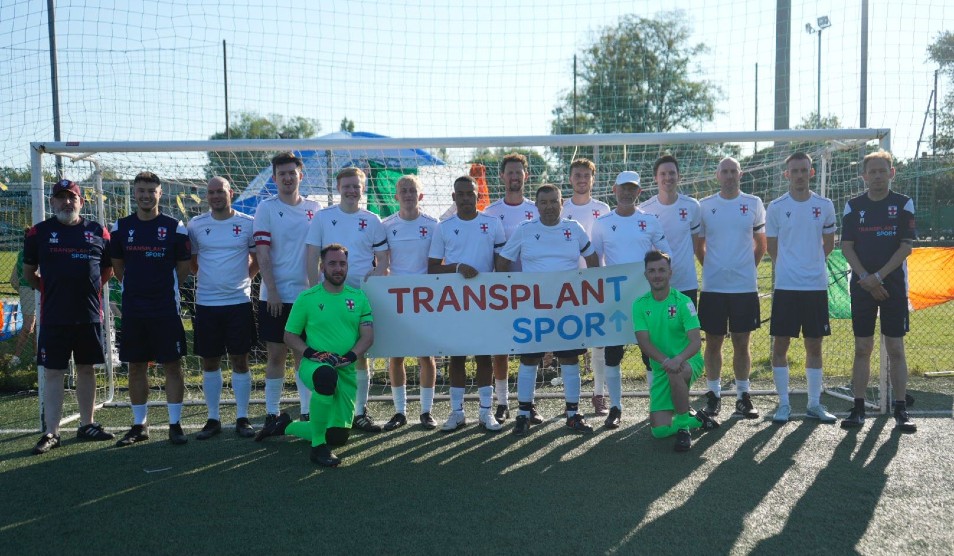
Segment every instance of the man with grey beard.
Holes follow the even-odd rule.
[[[64,377],[72,356],[76,371],[76,394],[80,415],[80,426],[77,431],[78,440],[109,441],[115,437],[93,421],[96,387],[93,365],[104,363],[104,341],[101,312],[101,288],[113,274],[108,253],[110,234],[101,224],[79,216],[85,202],[78,184],[68,180],[62,180],[53,185],[50,202],[54,216],[31,227],[24,240],[24,276],[34,289],[42,291],[40,313],[42,325],[39,332],[36,363],[45,368],[43,399],[44,434],[33,449],[33,454],[40,455],[60,446],[60,425],[64,394]]]

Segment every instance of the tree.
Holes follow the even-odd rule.
[[[616,24],[601,29],[593,43],[579,55],[578,92],[574,103],[573,91],[565,92],[553,111],[554,119],[550,127],[553,134],[583,133],[632,133],[665,132],[696,129],[704,122],[711,121],[715,113],[715,104],[721,93],[713,83],[695,76],[700,72],[693,62],[694,58],[707,50],[705,44],[690,44],[691,30],[682,11],[661,13],[652,19],[628,14]],[[683,146],[668,145],[639,150],[601,147],[600,152],[601,167],[644,170],[658,156],[666,152],[691,158],[698,158],[699,151],[725,151],[719,146]],[[552,149],[560,163],[560,170],[565,173],[575,150],[571,148]]]
[[[943,100],[941,111],[939,110],[937,123],[938,133],[933,139],[936,150],[942,152],[954,152],[954,87],[952,87]],[[929,58],[939,65],[939,70],[954,84],[954,32],[946,31],[939,34],[935,40],[928,48]]]
[[[340,123],[340,131],[345,131],[351,133],[355,132],[355,121],[351,120],[344,116]]]
[[[243,112],[238,115],[238,121],[229,127],[229,133],[219,132],[209,138],[213,140],[230,139],[299,139],[316,137],[321,128],[320,123],[314,119],[297,116],[286,120],[283,116],[275,114],[262,116],[255,112]],[[246,152],[208,152],[209,163],[206,168],[206,177],[219,176],[227,177],[239,193],[264,168],[270,163],[272,153],[257,151]]]

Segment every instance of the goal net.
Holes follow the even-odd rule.
[[[146,169],[159,175],[163,182],[162,211],[185,222],[209,209],[203,196],[207,180],[214,175],[226,175],[236,192],[233,207],[252,215],[259,201],[275,193],[269,160],[274,153],[291,149],[306,160],[301,192],[327,206],[338,202],[333,177],[341,167],[360,166],[369,175],[366,206],[384,218],[397,210],[393,188],[400,175],[416,174],[425,188],[421,210],[439,218],[451,208],[452,183],[458,175],[472,175],[479,181],[482,203],[501,198],[503,190],[498,177],[501,157],[513,151],[524,153],[530,160],[530,174],[525,193],[530,199],[537,183],[553,183],[561,187],[567,199],[572,193],[568,180],[570,161],[581,156],[591,159],[598,169],[592,197],[616,206],[611,187],[617,172],[631,169],[642,175],[642,201],[657,193],[652,174],[653,163],[661,154],[674,154],[679,158],[682,192],[700,199],[719,190],[714,173],[720,159],[733,155],[743,167],[742,189],[769,202],[788,190],[782,176],[785,157],[799,149],[811,155],[817,173],[812,189],[832,199],[839,215],[847,200],[865,190],[858,176],[861,156],[880,147],[889,148],[890,131],[866,129],[828,129],[749,132],[575,135],[504,137],[387,138],[368,134],[335,134],[331,137],[305,140],[246,140],[236,141],[32,143],[32,197],[34,222],[48,216],[45,198],[58,156],[66,178],[79,182],[87,199],[84,215],[108,225],[136,209],[130,194],[132,176]],[[753,378],[757,393],[772,394],[768,321],[771,309],[772,269],[767,256],[759,267],[759,288],[765,324],[752,335]],[[853,347],[849,321],[832,320],[834,333],[823,345],[829,393],[851,397],[844,387],[850,374]],[[185,359],[186,403],[203,404],[201,364],[191,352],[192,321],[194,313],[194,281],[182,286],[182,312],[191,351]],[[126,369],[114,354],[98,374],[98,402],[108,405],[128,405]],[[636,346],[629,346],[622,366],[628,395],[646,395],[644,370]],[[867,400],[874,406],[885,408],[887,396],[883,361],[877,353]],[[264,348],[259,344],[252,351],[253,401],[264,403]],[[121,342],[121,307],[117,284],[110,283],[107,331]],[[541,395],[563,395],[556,361],[537,374]],[[373,361],[372,399],[390,399],[386,360]],[[150,367],[150,403],[163,404],[161,368]],[[409,398],[413,399],[419,381],[415,358],[407,358]],[[285,402],[297,404],[291,357],[286,371]],[[449,384],[445,361],[439,359],[437,394],[446,394]],[[846,283],[848,270],[843,262],[830,265],[830,281]],[[593,388],[588,354],[583,360],[584,396]],[[223,360],[224,382],[223,403],[230,401],[230,374]],[[793,369],[804,365],[803,353],[795,345],[790,354]],[[731,356],[721,375],[731,391]],[[75,397],[67,396],[66,416],[76,413]],[[511,392],[515,391],[516,367],[511,367]],[[833,311],[833,320],[848,316]],[[473,387],[473,367],[468,370]]]

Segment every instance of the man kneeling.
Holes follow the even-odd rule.
[[[633,302],[633,319],[636,336],[643,353],[648,356],[656,378],[652,384],[650,392],[650,423],[653,436],[659,439],[676,435],[675,451],[687,451],[691,446],[690,430],[700,428],[707,430],[720,427],[719,423],[701,411],[693,411],[689,404],[689,387],[703,372],[703,358],[700,353],[701,341],[699,321],[693,300],[669,286],[672,273],[669,255],[653,250],[644,255],[645,275],[651,290]]]
[[[290,434],[311,441],[311,461],[331,468],[342,462],[331,450],[329,445],[344,445],[354,416],[357,383],[354,363],[373,343],[372,313],[367,298],[362,291],[345,285],[348,268],[348,250],[339,244],[330,244],[321,250],[321,265],[324,281],[301,293],[292,306],[285,329],[284,342],[288,347],[303,355],[298,372],[301,380],[313,394],[309,421],[292,423],[289,415],[283,412],[273,424],[262,429],[256,440],[275,435]]]

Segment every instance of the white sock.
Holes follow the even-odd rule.
[[[177,424],[181,421],[181,416],[183,404],[181,403],[167,403],[167,408],[169,417],[169,421],[170,425]]]
[[[364,415],[368,399],[370,384],[370,372],[367,370],[361,370],[356,370],[357,390],[355,406],[355,411],[357,415]]]
[[[737,380],[735,381],[736,385],[737,399],[742,399],[744,393],[749,393],[750,381],[748,380]]]
[[[310,404],[312,393],[300,378],[300,377],[297,371],[295,374],[295,381],[300,403],[300,413],[303,415],[310,414]]]
[[[605,371],[605,377],[607,389],[609,393],[611,407],[617,407],[622,409],[621,402],[622,385],[621,382],[621,370],[620,366],[606,366]]]
[[[593,372],[594,382],[594,396],[604,395],[604,384],[607,376],[605,360],[605,349],[602,347],[594,347],[591,351],[591,367]]]
[[[463,413],[463,405],[465,388],[461,387],[450,387],[450,408],[452,412]]]
[[[434,396],[434,387],[423,387],[420,389],[420,393],[421,413],[430,413],[432,409]]]
[[[707,385],[708,389],[714,393],[717,398],[721,396],[721,380],[719,379],[711,380],[707,379]]]
[[[647,386],[647,390],[651,391],[654,379],[654,371],[650,370],[647,370],[646,375]]]
[[[407,412],[407,408],[406,385],[400,386],[392,386],[391,390],[394,406],[397,413],[406,414]]]
[[[815,406],[820,404],[820,398],[823,382],[823,372],[821,368],[806,368],[806,372],[808,395],[808,406],[810,407]]]
[[[507,379],[495,379],[495,389],[497,401],[497,405],[508,405],[509,401],[508,399],[509,395],[509,385]]]
[[[270,415],[278,415],[280,411],[280,404],[284,382],[284,378],[266,378],[265,383],[265,397],[266,413]]]
[[[207,371],[203,373],[203,391],[208,409],[208,419],[219,420],[219,414],[221,393],[223,382],[221,369],[216,369],[212,371]]]
[[[493,403],[494,387],[487,385],[489,386],[482,386],[478,388],[479,402],[479,413],[481,417],[490,412]]]
[[[535,385],[537,374],[537,369],[536,365],[526,365],[521,363],[518,368],[517,387],[518,401],[523,402],[532,402],[533,400]],[[529,415],[530,412],[521,410],[518,414],[522,415]]]
[[[139,425],[145,425],[147,422],[148,411],[148,407],[145,403],[141,405],[131,405],[134,419],[134,424]]]
[[[251,382],[252,380],[251,371],[240,373],[233,371],[231,377],[232,387],[236,402],[236,414],[237,418],[247,418],[251,389]]]
[[[564,381],[565,400],[567,403],[578,404],[579,402],[581,386],[580,370],[578,364],[568,364],[566,365],[561,365],[561,370]]]
[[[773,367],[773,373],[774,381],[778,395],[780,405],[789,405],[789,367]]]

